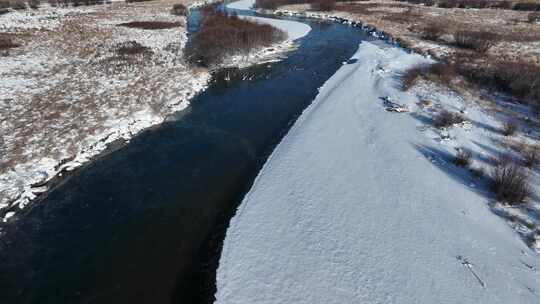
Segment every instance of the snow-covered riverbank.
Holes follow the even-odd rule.
[[[298,45],[297,40],[305,36],[310,32],[311,28],[309,25],[296,21],[275,19],[255,16],[247,16],[239,15],[240,18],[263,24],[267,24],[279,29],[287,34],[287,39],[284,41],[275,45],[258,50],[246,55],[237,55],[226,59],[219,67],[246,67],[255,64],[277,61],[283,59],[287,53],[295,49]],[[227,8],[241,10],[251,10],[255,2],[254,0],[240,0],[226,5]]]
[[[540,259],[502,219],[493,214],[482,192],[467,182],[459,168],[442,161],[445,150],[425,132],[425,122],[415,116],[387,111],[390,99],[413,109],[418,101],[415,95],[405,93],[396,88],[396,77],[407,68],[428,60],[384,44],[366,42],[361,45],[353,60],[346,64],[323,86],[314,102],[302,115],[270,157],[232,220],[225,240],[217,276],[217,303],[456,303],[535,303],[540,295],[540,279],[537,274]]]
[[[183,48],[187,41],[186,17],[170,15],[171,1],[162,0],[158,2],[129,4],[117,3],[111,5],[71,8],[54,8],[44,4],[37,12],[19,11],[0,16],[0,33],[33,35],[35,39],[17,40],[22,46],[13,50],[9,56],[2,57],[3,63],[0,67],[0,112],[3,118],[0,123],[0,220],[6,221],[42,193],[48,190],[47,182],[66,171],[74,170],[104,152],[112,142],[126,142],[143,130],[164,122],[170,114],[187,108],[191,99],[206,88],[210,75],[209,70],[190,67],[183,59]],[[285,42],[247,55],[230,57],[222,66],[245,67],[254,64],[279,60],[297,45],[295,41],[310,32],[309,26],[298,22],[249,17],[259,22],[273,25],[285,31],[290,38]],[[123,22],[151,20],[162,22],[175,22],[179,25],[169,29],[149,30],[116,26]],[[117,55],[120,47],[131,47],[137,54],[126,56]],[[189,7],[197,7],[216,1],[184,1]]]

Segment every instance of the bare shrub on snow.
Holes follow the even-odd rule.
[[[468,150],[462,148],[460,149],[459,149],[457,154],[453,160],[453,162],[456,166],[463,167],[469,167],[469,166],[471,163],[472,153]]]
[[[532,188],[529,182],[529,176],[525,169],[512,161],[505,160],[493,168],[490,176],[489,187],[490,190],[499,201],[512,205],[523,203],[532,193]]]
[[[461,123],[465,121],[464,117],[461,114],[453,112],[446,110],[442,110],[435,116],[434,121],[434,126],[438,128],[442,128],[449,127],[453,125]]]
[[[540,160],[540,147],[537,145],[523,145],[520,152],[521,154],[523,165],[527,167],[528,168],[535,168]]]
[[[516,122],[512,120],[508,120],[510,121],[506,121],[503,125],[503,135],[507,136],[511,136],[515,134],[517,132],[518,128],[518,126]]]
[[[402,77],[402,86],[404,90],[410,89],[416,82],[418,78],[423,77],[427,78],[432,81],[438,82],[446,85],[450,84],[457,75],[454,66],[451,64],[442,62],[429,65],[418,66],[408,70]]]
[[[428,68],[425,66],[417,66],[408,70],[403,74],[402,79],[402,87],[404,90],[408,90],[412,87],[413,87],[419,77],[424,76]]]

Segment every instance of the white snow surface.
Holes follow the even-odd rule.
[[[237,1],[227,4],[226,6],[231,9],[246,10],[250,10],[252,9],[254,4],[255,4],[255,0],[239,0],[241,1]]]
[[[216,303],[311,303],[461,303],[540,303],[540,277],[537,271],[540,259],[500,217],[494,216],[482,195],[455,176],[455,168],[427,156],[437,149],[433,140],[418,130],[420,122],[411,115],[386,112],[380,97],[388,97],[413,106],[417,97],[397,90],[396,75],[415,64],[429,61],[425,58],[379,43],[363,42],[354,56],[359,61],[345,65],[324,84],[315,100],[301,116],[270,157],[232,220],[226,236],[217,274]]]
[[[240,18],[245,19],[264,24],[268,24],[273,26],[287,33],[289,40],[296,40],[305,36],[311,31],[311,27],[304,23],[293,21],[287,20],[283,20],[260,17],[250,16],[240,16]],[[227,7],[232,9],[247,10],[251,10],[255,2],[254,0],[243,0],[227,4]]]

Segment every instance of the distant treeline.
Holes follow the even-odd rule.
[[[268,46],[286,39],[286,33],[269,25],[263,24],[241,19],[236,15],[216,10],[206,9],[203,12],[203,19],[199,31],[192,37],[192,41],[186,48],[186,56],[190,62],[197,63],[208,67],[220,63],[225,57],[240,54],[246,54],[255,49],[262,47]]]

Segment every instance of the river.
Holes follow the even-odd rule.
[[[32,205],[19,214],[19,219],[8,228],[9,240],[0,253],[0,303],[208,303],[213,301],[215,271],[223,237],[228,221],[270,153],[297,118],[316,96],[319,88],[355,51],[362,40],[371,39],[361,30],[345,25],[302,19],[313,28],[300,42],[301,46],[281,62],[256,66],[242,70],[227,70],[216,74],[209,88],[191,101],[191,105],[168,122],[143,132],[122,148],[103,157],[76,172],[40,202]],[[190,28],[196,29],[196,10],[190,19]]]

